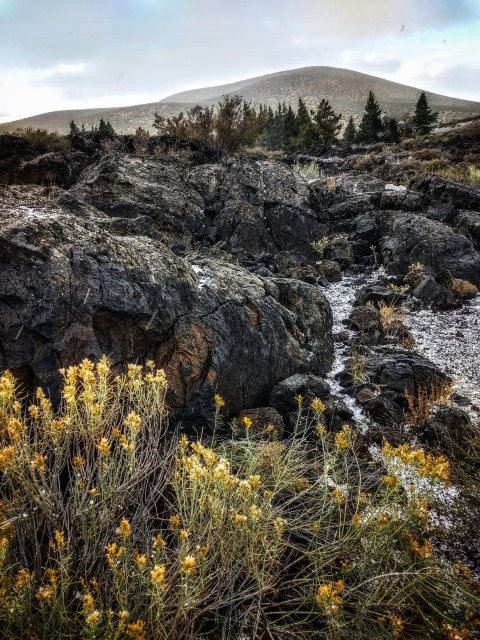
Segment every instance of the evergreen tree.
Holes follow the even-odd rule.
[[[327,99],[322,99],[315,111],[311,110],[314,128],[314,136],[319,144],[330,146],[336,141],[337,136],[341,129],[342,125],[340,124],[341,114],[336,114]]]
[[[351,116],[346,126],[344,133],[343,140],[346,145],[350,146],[356,141],[357,135],[357,130],[352,116]]]
[[[384,131],[383,140],[387,142],[396,143],[400,141],[400,134],[398,124],[396,118],[385,118],[384,123]]]
[[[310,116],[308,110],[304,101],[300,97],[298,102],[297,117],[297,122],[300,131],[302,128],[308,127],[311,123]]]
[[[297,118],[291,106],[289,104],[284,120],[284,141],[286,149],[290,149],[294,144],[294,139],[298,136],[299,130]]]
[[[73,136],[78,134],[79,133],[79,129],[75,122],[72,120],[70,123],[70,135]]]
[[[293,141],[293,145],[299,150],[309,150],[315,143],[315,129],[308,110],[304,101],[300,98],[298,102],[297,119],[298,135]]]
[[[281,104],[278,104],[277,110],[275,111],[274,116],[273,123],[271,131],[271,149],[280,149],[284,148],[284,114],[283,109]]]
[[[379,136],[383,129],[381,114],[382,115],[381,109],[372,91],[370,91],[365,108],[365,110],[359,129],[359,139],[364,142],[375,142],[378,140]]]
[[[99,124],[98,128],[98,132],[101,136],[110,137],[114,137],[116,134],[114,129],[110,122],[110,121],[105,122],[103,118],[101,118]]]
[[[423,135],[429,134],[433,129],[438,120],[438,113],[431,110],[425,92],[422,92],[417,102],[415,112],[412,123],[415,131]]]

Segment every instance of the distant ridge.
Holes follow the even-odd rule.
[[[311,108],[322,98],[327,98],[335,109],[343,114],[345,118],[351,115],[359,117],[362,113],[369,90],[373,90],[387,116],[401,117],[412,111],[421,89],[401,84],[370,75],[346,69],[324,66],[316,66],[283,71],[228,84],[196,89],[175,94],[154,103],[124,107],[51,112],[0,125],[0,132],[26,126],[39,127],[66,133],[71,120],[88,127],[97,123],[101,117],[110,121],[116,130],[121,133],[133,132],[138,126],[151,129],[155,111],[167,116],[190,109],[195,104],[214,105],[224,94],[238,94],[251,102],[268,104],[274,107],[279,101],[296,105],[299,97],[303,97]],[[480,103],[426,92],[432,107],[439,112],[443,121],[480,113]]]

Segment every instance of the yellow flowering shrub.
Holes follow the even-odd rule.
[[[321,638],[432,637],[440,627],[452,638],[468,629],[479,599],[471,588],[473,576],[441,558],[428,536],[429,502],[403,488],[400,466],[406,466],[414,476],[446,487],[451,477],[447,459],[407,445],[383,447],[373,483],[371,468],[357,455],[354,430],[348,425],[330,435],[324,420],[325,403],[317,397],[308,405],[300,395],[292,434],[280,442],[267,428],[256,434],[247,415],[243,420],[243,436],[222,428],[223,397],[212,397],[214,414],[209,435],[196,436],[179,435],[168,423],[166,405],[167,379],[152,363],[129,365],[124,373],[113,372],[107,357],[96,363],[86,360],[63,371],[63,395],[57,407],[42,389],[23,407],[12,374],[0,375],[0,630],[6,640],[19,638],[111,640],[159,640],[221,636],[227,628],[231,638],[244,636],[243,621],[257,624],[257,637],[316,637]]]

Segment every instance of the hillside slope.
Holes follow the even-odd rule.
[[[229,84],[197,89],[172,95],[158,102],[124,107],[51,112],[0,125],[0,132],[27,126],[40,127],[67,133],[68,123],[73,119],[79,124],[83,123],[88,127],[97,123],[101,117],[110,121],[116,130],[121,133],[133,132],[137,127],[151,128],[156,111],[167,116],[187,110],[196,104],[215,104],[224,94],[238,94],[255,103],[264,103],[275,106],[279,101],[296,104],[299,97],[303,97],[311,108],[323,97],[328,98],[335,109],[347,117],[351,115],[357,117],[361,115],[369,90],[373,90],[385,112],[390,116],[401,117],[412,110],[421,90],[355,71],[331,67],[319,66],[284,71]],[[431,106],[439,112],[443,121],[480,113],[480,103],[463,100],[427,92]]]

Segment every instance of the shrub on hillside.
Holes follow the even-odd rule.
[[[154,128],[161,134],[172,136],[178,140],[189,140],[197,142],[202,146],[215,148],[222,152],[231,153],[236,151],[243,147],[253,146],[264,126],[263,117],[248,103],[238,96],[225,96],[215,107],[194,106],[187,114],[182,113],[168,118],[155,114]]]
[[[114,376],[105,357],[96,365],[87,360],[64,371],[63,401],[57,411],[41,389],[28,407],[22,406],[13,376],[8,372],[0,378],[0,616],[3,638],[87,638],[157,640],[182,638],[303,637],[331,638],[432,637],[441,627],[465,634],[479,603],[462,571],[436,555],[428,536],[428,509],[449,482],[449,462],[408,446],[378,450],[375,466],[364,464],[357,455],[354,432],[347,426],[333,435],[324,428],[324,403],[316,397],[308,408],[300,395],[292,436],[279,442],[271,429],[252,435],[249,417],[242,418],[242,438],[235,422],[233,434],[221,433],[223,399],[216,395],[212,437],[188,438],[168,430],[165,402],[167,384],[163,371],[131,364],[126,374]]]
[[[64,151],[70,147],[68,138],[56,132],[49,131],[45,129],[37,129],[30,127],[16,129],[13,133],[14,136],[20,137],[28,141],[34,150],[39,153],[46,153],[52,151]]]

